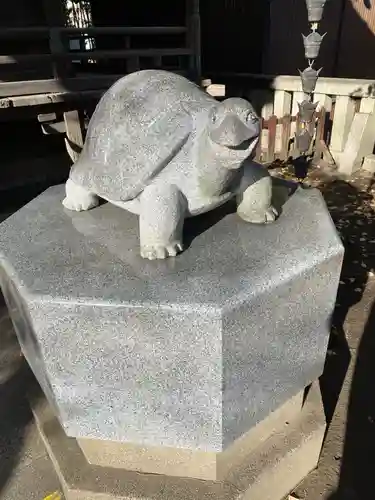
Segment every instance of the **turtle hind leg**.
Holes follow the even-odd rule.
[[[173,185],[168,185],[156,184],[147,186],[140,197],[140,236],[141,256],[151,260],[164,258],[177,255],[183,249],[182,234],[184,221],[187,211],[187,200],[177,186]]]
[[[269,174],[264,167],[254,162],[249,161],[244,164],[244,173],[240,189],[237,198],[237,212],[240,217],[247,222],[261,224],[273,222],[277,218],[278,214],[277,210],[272,205],[272,180]]]
[[[99,204],[99,199],[95,194],[91,193],[84,188],[75,183],[69,178],[65,186],[66,196],[62,202],[65,208],[75,211],[83,211],[88,210],[95,207]]]

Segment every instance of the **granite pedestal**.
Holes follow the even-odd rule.
[[[181,256],[164,261],[144,261],[138,254],[138,223],[136,216],[109,204],[79,214],[62,208],[63,186],[57,186],[48,190],[0,225],[0,281],[23,351],[66,435],[77,439],[77,448],[87,462],[98,465],[164,475],[219,482],[224,480],[232,467],[230,457],[240,454],[244,461],[249,451],[270,438],[269,418],[292,401],[322,373],[329,333],[330,316],[334,305],[344,250],[320,194],[317,190],[298,190],[285,202],[280,220],[269,226],[250,225],[231,212],[230,205],[204,216],[189,220],[186,226],[188,248]],[[245,452],[238,453],[240,442],[246,443]],[[317,464],[315,453],[307,470]]]

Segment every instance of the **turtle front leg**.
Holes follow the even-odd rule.
[[[66,196],[62,202],[65,208],[74,211],[83,211],[88,210],[95,207],[99,204],[99,198],[95,194],[88,191],[84,188],[75,183],[70,179],[68,179],[65,186]]]
[[[187,213],[187,203],[186,199],[179,189],[174,185],[168,185],[157,184],[147,186],[141,195],[140,200],[140,238],[141,256],[150,260],[159,259],[163,259],[170,256],[176,256],[179,252],[183,250],[182,235],[184,220]]]
[[[277,210],[272,205],[272,180],[266,169],[259,164],[251,161],[247,161],[244,166],[244,172],[239,191],[237,195],[237,213],[242,219],[248,222],[261,224],[273,222],[277,218],[278,214]]]

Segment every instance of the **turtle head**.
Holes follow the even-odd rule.
[[[261,130],[260,121],[251,104],[246,100],[239,98],[228,98],[210,110],[208,130],[209,136],[213,142],[222,146],[232,149],[253,149],[258,140]]]

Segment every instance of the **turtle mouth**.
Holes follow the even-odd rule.
[[[257,137],[255,138],[251,138],[244,141],[238,145],[230,146],[225,146],[229,149],[235,151],[243,151],[247,150],[251,147],[253,143],[257,142],[258,138]]]

